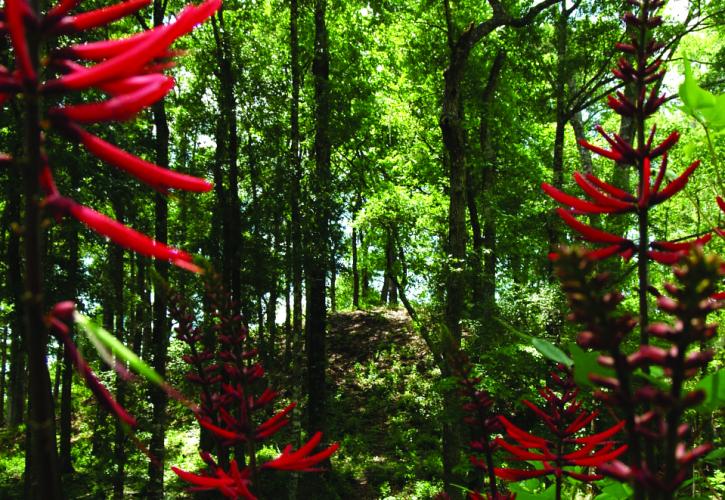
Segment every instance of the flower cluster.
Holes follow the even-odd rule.
[[[660,295],[657,300],[658,308],[675,318],[674,324],[659,322],[648,326],[649,333],[667,347],[641,345],[630,355],[622,351],[622,342],[636,323],[628,314],[617,315],[616,309],[623,298],[620,293],[607,291],[608,278],[606,274],[593,275],[593,264],[585,256],[585,250],[561,249],[557,272],[569,300],[573,320],[583,323],[585,328],[578,336],[577,341],[583,347],[602,351],[599,362],[611,375],[590,374],[590,379],[601,388],[594,395],[625,414],[630,452],[628,464],[618,460],[600,466],[598,471],[624,481],[635,483],[641,490],[671,495],[687,477],[692,463],[712,448],[707,443],[688,450],[689,425],[682,422],[684,411],[699,404],[705,398],[702,390],[688,391],[682,386],[713,358],[713,351],[696,348],[713,338],[716,332],[716,325],[707,323],[707,316],[722,305],[712,297],[725,271],[720,258],[704,255],[701,248],[697,248],[685,257],[674,272],[678,284],[666,284],[665,289],[670,296]],[[652,367],[659,367],[670,382],[652,383],[648,379],[636,385],[638,374]],[[659,457],[651,461],[650,456]]]
[[[568,476],[581,481],[587,482],[601,479],[601,475],[583,472],[576,469],[600,466],[618,457],[626,451],[627,445],[616,446],[611,438],[619,432],[624,425],[622,421],[603,431],[592,435],[576,436],[595,420],[599,412],[583,410],[581,402],[577,400],[578,390],[571,374],[563,365],[559,365],[558,369],[562,376],[552,371],[550,385],[539,390],[546,403],[546,407],[542,408],[528,401],[522,401],[549,428],[552,438],[547,439],[533,435],[520,428],[501,415],[499,419],[510,439],[515,440],[515,445],[502,438],[496,440],[497,444],[511,454],[514,459],[524,461],[540,461],[544,467],[531,470],[504,468],[496,468],[495,472],[498,477],[511,481],[518,481],[534,477],[553,475],[557,478],[558,494],[560,498],[562,476]]]
[[[42,44],[55,37],[76,35],[134,14],[149,4],[151,0],[132,0],[77,14],[70,13],[81,3],[77,0],[62,0],[43,15],[37,12],[24,0],[7,0],[2,11],[0,31],[9,35],[15,55],[15,70],[0,67],[0,103],[19,95],[37,103],[41,100],[51,105],[37,107],[47,110],[47,116],[39,120],[47,132],[55,132],[83,145],[89,152],[105,162],[128,173],[161,192],[178,189],[201,192],[211,190],[211,185],[204,180],[172,171],[139,158],[88,132],[82,126],[96,123],[128,120],[166,95],[174,85],[173,79],[163,74],[173,53],[169,50],[174,41],[214,14],[222,0],[208,0],[198,6],[189,6],[178,15],[174,22],[124,38],[76,44],[60,49],[50,50],[44,58]],[[39,185],[45,196],[44,205],[57,217],[72,216],[96,232],[123,246],[141,254],[169,261],[182,268],[198,271],[190,254],[155,241],[111,219],[60,194],[54,182],[52,167],[40,143]],[[95,96],[99,91],[108,97],[102,100],[67,105],[67,97],[89,90]]]
[[[587,257],[593,260],[604,259],[617,254],[628,260],[636,253],[640,259],[650,259],[668,265],[675,263],[696,245],[702,245],[711,239],[709,234],[695,240],[685,242],[647,241],[647,212],[653,207],[671,198],[684,188],[700,162],[694,161],[678,176],[665,184],[669,150],[678,142],[680,135],[676,130],[658,144],[655,144],[656,124],[646,131],[645,123],[668,99],[657,93],[665,73],[659,54],[663,45],[650,37],[649,31],[662,23],[661,17],[653,14],[664,4],[659,0],[630,0],[639,10],[639,16],[628,12],[623,18],[631,33],[630,43],[617,43],[616,48],[623,53],[612,73],[626,86],[630,86],[634,92],[633,98],[620,91],[608,98],[608,106],[623,118],[634,120],[637,126],[637,145],[615,133],[610,135],[600,125],[596,129],[609,145],[609,149],[599,147],[581,139],[580,144],[599,156],[615,161],[619,168],[634,167],[639,174],[637,193],[631,193],[610,184],[591,174],[574,173],[574,180],[588,199],[581,199],[567,194],[547,183],[542,184],[543,191],[566,208],[559,208],[558,213],[564,223],[578,233],[584,240],[604,246],[589,253]],[[640,241],[636,242],[582,223],[574,216],[580,214],[619,214],[636,213],[640,221]]]
[[[207,471],[197,475],[172,467],[173,471],[183,480],[193,485],[193,490],[215,490],[229,498],[255,499],[250,489],[253,478],[259,470],[268,469],[309,472],[321,470],[319,466],[339,448],[337,442],[318,451],[322,436],[318,432],[296,451],[289,444],[278,457],[259,465],[256,462],[256,444],[272,437],[290,422],[289,415],[297,404],[291,403],[268,418],[260,418],[273,404],[280,394],[264,383],[264,367],[253,359],[257,356],[256,350],[247,348],[248,336],[240,316],[229,312],[235,310],[218,284],[210,282],[208,297],[213,309],[213,326],[208,331],[194,324],[193,317],[183,304],[183,299],[178,295],[171,295],[172,314],[178,322],[177,336],[188,345],[190,352],[182,358],[191,367],[185,378],[200,388],[201,402],[196,415],[201,427],[211,433],[215,442],[216,462],[211,455],[211,450],[201,450],[201,456],[207,466]],[[230,460],[230,453],[245,449],[246,457],[236,455]]]
[[[487,489],[485,496],[479,491],[473,491],[469,493],[469,500],[511,500],[516,495],[500,492],[497,488],[493,455],[500,447],[493,436],[500,433],[502,427],[496,415],[492,413],[493,400],[486,391],[479,389],[481,378],[473,376],[470,361],[463,353],[458,353],[456,358],[452,364],[456,367],[461,389],[461,394],[465,402],[463,408],[465,412],[464,422],[471,428],[471,440],[469,444],[473,454],[468,457],[473,466],[483,472],[486,477],[488,484],[482,484],[481,490]]]

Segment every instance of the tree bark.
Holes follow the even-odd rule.
[[[541,11],[559,0],[545,0],[531,8],[521,18],[512,18],[497,0],[488,1],[493,11],[490,18],[479,24],[472,23],[459,35],[455,32],[448,0],[444,0],[449,51],[448,66],[444,72],[444,87],[439,124],[448,161],[449,201],[447,253],[449,257],[447,267],[445,310],[445,322],[451,336],[453,349],[460,347],[461,331],[461,321],[465,303],[466,287],[464,272],[466,253],[467,232],[465,217],[466,212],[465,163],[465,135],[463,127],[463,107],[461,99],[461,85],[470,52],[482,39],[501,26],[521,27],[530,24]],[[460,498],[460,492],[453,484],[464,484],[454,475],[453,468],[460,462],[462,442],[459,430],[461,413],[460,403],[451,390],[450,394],[444,395],[444,404],[449,405],[449,417],[443,425],[443,451],[444,485],[446,492],[453,498]]]
[[[24,418],[26,395],[26,371],[24,314],[22,266],[19,231],[11,229],[8,239],[7,255],[8,269],[7,282],[14,308],[10,318],[11,324],[10,368],[8,394],[9,403],[8,414],[8,425],[14,428],[21,424]],[[9,218],[12,223],[20,223],[21,198],[19,188],[14,183],[10,183],[8,204]]]
[[[114,245],[111,250],[111,274],[115,326],[113,330],[117,339],[125,343],[125,316],[123,291],[124,281],[124,252],[122,247]],[[113,479],[113,499],[120,500],[124,499],[125,472],[126,458],[125,447],[127,439],[121,421],[115,420],[115,438],[113,454],[116,469]],[[116,375],[116,400],[123,408],[126,404],[126,384],[122,377]],[[116,198],[112,198],[112,202],[116,220],[123,223],[125,219],[125,214],[123,202]],[[117,359],[116,362],[122,362]]]
[[[149,449],[157,461],[149,463],[148,474],[149,476],[145,493],[147,499],[160,500],[164,497],[164,486],[163,479],[165,468],[165,434],[166,430],[168,397],[166,393],[156,386],[152,386],[149,391],[150,399],[153,406],[153,420]],[[170,321],[168,317],[166,291],[163,285],[155,284],[154,289],[152,339],[151,345],[152,357],[152,366],[161,377],[165,377],[170,331]],[[154,147],[156,164],[165,167],[169,167],[169,129],[165,103],[163,99],[152,106],[155,129]],[[168,205],[165,196],[160,193],[155,194],[155,226],[154,235],[156,240],[163,243],[168,242]],[[163,0],[153,0],[153,16],[154,26],[160,26],[163,22],[166,4]],[[169,274],[169,263],[157,259],[154,263],[154,270],[164,283],[168,282]]]
[[[472,263],[472,280],[473,316],[483,321],[495,311],[495,277],[496,255],[495,250],[496,228],[495,207],[492,198],[496,175],[495,152],[491,139],[491,122],[493,101],[505,58],[505,52],[499,51],[492,62],[487,82],[482,94],[482,108],[479,127],[479,142],[482,154],[482,172],[474,172],[468,165],[466,181],[467,202],[472,231],[473,254]],[[483,230],[480,224],[477,205],[477,196],[479,192],[483,200]],[[484,247],[487,251],[484,257]]]
[[[326,332],[326,273],[330,260],[329,226],[330,220],[330,180],[331,144],[329,130],[330,113],[329,60],[328,34],[326,24],[327,0],[315,0],[314,9],[315,28],[314,53],[312,72],[314,79],[315,101],[315,135],[314,148],[315,160],[314,181],[315,191],[312,203],[316,210],[311,214],[306,249],[307,300],[306,321],[306,339],[308,410],[306,426],[308,436],[318,431],[326,432],[326,379],[325,374],[327,361],[325,340]],[[324,497],[324,482],[319,478],[304,476],[304,494],[311,498]]]
[[[69,473],[74,471],[71,453],[72,415],[72,398],[73,366],[70,356],[64,354],[60,403],[60,428],[59,451],[59,464],[61,473]],[[65,288],[68,297],[78,297],[79,269],[79,237],[77,224],[69,224],[66,229],[67,233],[68,249],[67,282]],[[73,191],[77,192],[80,177],[74,171],[76,166],[69,166]]]
[[[5,403],[6,389],[7,355],[7,342],[9,335],[8,328],[4,327],[2,330],[2,342],[0,354],[0,428],[5,426],[6,407]]]

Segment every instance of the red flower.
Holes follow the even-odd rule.
[[[169,64],[158,60],[172,56],[168,49],[174,41],[208,18],[219,8],[221,0],[208,0],[200,5],[186,7],[172,23],[122,39],[88,43],[52,51],[45,62],[49,70],[37,72],[29,52],[26,29],[32,27],[35,36],[47,38],[60,35],[69,35],[101,26],[130,15],[149,4],[151,0],[132,0],[74,15],[69,14],[78,4],[79,0],[62,0],[43,17],[35,13],[25,0],[8,0],[3,9],[5,27],[10,35],[18,69],[14,74],[0,67],[0,103],[28,87],[39,88],[42,96],[50,98],[61,92],[97,89],[110,95],[104,100],[80,104],[51,106],[48,112],[48,128],[81,143],[90,153],[130,174],[161,192],[176,189],[199,192],[209,191],[212,186],[207,181],[173,171],[153,164],[124,151],[81,128],[80,124],[127,120],[164,97],[173,88],[174,80],[160,73]],[[180,267],[198,272],[189,255],[154,241],[88,208],[61,197],[55,185],[51,165],[46,165],[41,172],[39,183],[48,198],[45,206],[57,216],[68,215],[75,217],[93,230],[138,253],[169,261]],[[59,78],[39,82],[37,75],[61,71]],[[86,67],[76,63],[71,59],[83,59],[96,63]]]
[[[621,421],[605,431],[588,436],[574,437],[597,417],[598,411],[590,412],[581,409],[581,404],[576,398],[578,392],[571,375],[564,366],[560,366],[559,370],[567,375],[563,378],[552,371],[552,387],[544,387],[540,392],[547,403],[546,410],[528,401],[523,401],[551,431],[553,438],[549,440],[528,433],[502,416],[498,417],[507,435],[518,444],[513,444],[502,438],[496,439],[496,443],[511,454],[515,460],[542,462],[543,468],[534,470],[503,468],[494,468],[496,476],[507,481],[519,481],[531,478],[553,474],[559,477],[563,474],[585,482],[599,479],[603,476],[596,474],[583,474],[570,469],[570,467],[590,467],[599,466],[615,459],[627,450],[627,445],[616,446],[608,440],[621,430],[626,422]],[[576,445],[584,445],[570,451]]]

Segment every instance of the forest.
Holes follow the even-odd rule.
[[[5,0],[0,11],[0,464],[0,499],[449,499],[716,499],[725,497],[725,354],[719,326],[725,301],[725,40],[725,2],[719,0],[131,0]]]

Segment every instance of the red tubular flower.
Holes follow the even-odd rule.
[[[31,82],[36,80],[36,72],[31,61],[25,33],[25,21],[28,14],[28,8],[26,3],[22,0],[6,0],[3,11],[5,15],[6,22],[6,26],[9,32],[19,70],[21,75],[26,82]]]
[[[53,34],[67,34],[74,33],[93,28],[99,27],[127,16],[134,13],[150,4],[150,0],[129,0],[111,6],[102,8],[74,16],[67,16],[63,17],[48,30]]]
[[[263,468],[266,468],[291,471],[300,471],[309,472],[322,470],[315,467],[321,462],[330,457],[339,447],[339,443],[334,443],[323,450],[317,453],[310,455],[319,444],[321,440],[322,434],[318,431],[308,442],[296,451],[293,451],[292,446],[288,445],[284,450],[280,456],[262,465]]]
[[[565,378],[552,371],[552,387],[546,387],[540,391],[547,404],[546,409],[541,408],[528,401],[523,402],[551,429],[552,439],[548,440],[531,434],[521,429],[502,416],[498,417],[508,436],[519,444],[512,444],[502,438],[495,439],[498,445],[510,453],[515,460],[542,462],[543,468],[534,470],[495,468],[496,477],[510,481],[519,481],[534,477],[553,475],[560,479],[563,474],[582,481],[590,481],[602,478],[597,474],[583,474],[570,469],[570,467],[591,467],[601,465],[615,459],[627,450],[627,445],[616,447],[609,440],[623,428],[625,422],[621,421],[607,430],[592,435],[576,437],[575,435],[597,418],[598,412],[590,412],[581,409],[581,404],[576,400],[577,391],[571,373],[561,364],[558,368]],[[584,445],[571,451],[566,449],[578,444]]]
[[[140,180],[159,190],[164,191],[169,188],[173,188],[197,192],[205,192],[211,189],[212,185],[205,180],[166,169],[141,159],[124,151],[78,127],[73,126],[72,131],[89,151],[102,160],[128,172]]]
[[[202,332],[199,327],[192,324],[194,316],[188,312],[181,296],[175,293],[170,295],[171,312],[178,323],[176,330],[179,338],[187,344],[191,352],[182,358],[191,368],[186,378],[198,385],[202,395],[196,417],[202,427],[210,431],[216,443],[215,449],[217,456],[229,456],[238,444],[244,443],[245,453],[255,453],[255,444],[269,439],[290,423],[290,414],[297,405],[293,402],[265,419],[261,410],[272,405],[280,393],[263,384],[264,370],[261,365],[253,360],[257,350],[246,348],[249,340],[240,316],[228,313],[234,308],[217,282],[218,276],[211,275],[207,284],[207,294],[214,316],[219,321],[211,332]],[[209,467],[203,474],[194,474],[174,468],[174,472],[183,480],[193,485],[193,489],[215,490],[231,498],[253,498],[249,477],[255,477],[266,469],[307,472],[320,471],[320,464],[329,458],[340,446],[335,443],[318,450],[323,435],[318,433],[296,451],[288,445],[278,457],[256,466],[247,465],[240,470],[233,464],[229,470],[216,465],[207,450],[202,451],[202,457]],[[213,351],[202,347],[208,342],[217,347]]]
[[[57,195],[46,199],[46,205],[57,213],[70,215],[83,223],[91,229],[103,236],[107,237],[116,243],[140,254],[168,261],[182,268],[195,272],[201,272],[201,269],[192,263],[192,256],[185,252],[167,246],[131,229],[115,220],[66,198]]]
[[[137,113],[165,96],[174,87],[174,80],[168,77],[164,77],[139,88],[102,102],[67,106],[60,108],[52,108],[48,111],[51,116],[56,115],[80,123],[92,123],[106,121],[125,121],[135,117]]]

